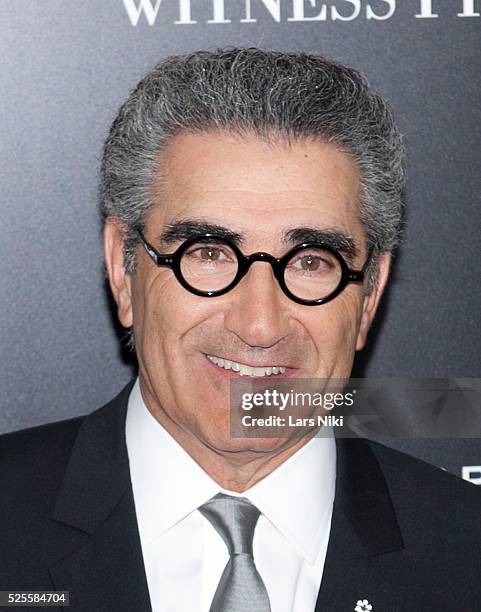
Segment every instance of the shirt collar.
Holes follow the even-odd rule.
[[[244,494],[262,513],[298,550],[303,557],[311,564],[315,563],[322,539],[330,525],[335,492],[336,460],[336,447],[332,428],[326,429],[325,437],[315,437],[278,467],[268,476],[249,489]]]
[[[266,477],[241,494],[222,489],[154,418],[144,403],[137,378],[129,398],[126,421],[126,439],[137,518],[142,546],[146,547],[165,532],[219,492],[245,497],[258,507],[262,513],[291,543],[310,564],[315,562],[322,536],[329,527],[334,499],[336,467],[336,449],[334,437],[330,429],[328,437],[315,437]]]

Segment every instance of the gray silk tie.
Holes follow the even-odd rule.
[[[210,608],[210,612],[270,612],[270,605],[268,595],[264,584],[255,566],[253,555],[253,538],[260,511],[245,498],[234,497],[220,493],[198,509],[210,522],[222,538],[227,546],[230,557],[221,577]]]

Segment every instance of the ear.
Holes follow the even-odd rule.
[[[104,231],[104,254],[106,266],[110,287],[117,306],[119,319],[122,325],[127,328],[132,327],[133,323],[132,308],[131,276],[125,271],[124,258],[124,230],[119,221],[109,216],[105,222]]]
[[[365,347],[368,332],[373,320],[386,285],[389,274],[391,259],[391,253],[387,252],[380,253],[378,261],[378,276],[377,283],[370,294],[364,297],[363,309],[360,326],[357,339],[356,350],[361,350]]]

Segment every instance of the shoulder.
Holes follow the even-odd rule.
[[[55,496],[61,485],[79,433],[89,424],[89,428],[108,428],[112,422],[110,415],[116,406],[126,402],[133,383],[129,383],[116,398],[104,406],[86,414],[63,420],[0,435],[0,489],[2,493],[0,500],[0,513],[4,508],[10,512],[15,508],[31,512],[51,511]]]
[[[348,439],[342,446],[341,459],[350,458],[340,465],[341,469],[348,465],[346,487],[354,490],[351,495],[352,505],[346,508],[358,519],[356,524],[367,525],[360,533],[370,542],[379,542],[387,532],[397,535],[392,542],[388,539],[383,555],[378,553],[369,556],[369,566],[392,585],[392,591],[401,603],[405,599],[407,608],[423,610],[478,610],[481,594],[481,584],[479,578],[479,551],[481,547],[481,491],[479,487],[430,464],[379,443],[364,439]]]
[[[405,546],[413,566],[426,575],[437,570],[441,574],[452,575],[462,571],[469,585],[474,586],[474,579],[477,572],[479,552],[481,545],[481,491],[479,487],[439,468],[411,456],[370,440],[367,444],[374,454],[383,473]],[[471,583],[467,576],[471,576]]]
[[[24,509],[35,507],[37,511],[42,504],[48,504],[49,494],[57,490],[64,475],[67,463],[79,429],[85,418],[83,415],[73,418],[25,429],[0,436],[0,489],[2,493],[2,499],[0,507],[5,506],[11,512],[13,508]]]
[[[440,468],[407,454],[374,441],[366,440],[367,444],[375,456],[381,468],[391,494],[399,502],[405,501],[405,505],[411,506],[414,496],[425,504],[449,503],[450,507],[472,504],[478,508],[481,501],[481,488],[458,477]]]
[[[0,435],[0,463],[2,470],[9,469],[13,471],[22,469],[22,466],[40,467],[49,462],[53,467],[58,460],[70,451],[85,415],[75,417]]]

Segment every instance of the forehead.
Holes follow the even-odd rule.
[[[161,174],[154,185],[154,197],[158,204],[153,211],[154,223],[164,225],[185,218],[197,218],[226,225],[247,235],[265,236],[280,233],[287,226],[292,227],[296,225],[331,228],[354,234],[362,233],[359,210],[360,176],[354,159],[332,144],[319,140],[305,140],[290,142],[267,142],[255,136],[242,136],[224,132],[185,134],[174,137],[163,153]]]

